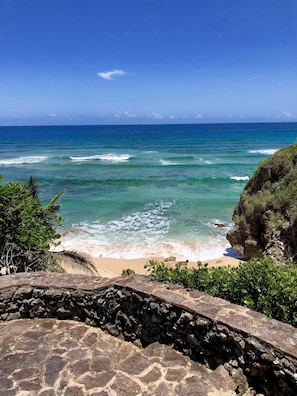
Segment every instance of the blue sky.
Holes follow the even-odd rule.
[[[279,121],[297,121],[297,0],[82,0],[0,0],[0,125],[69,124],[114,124]]]

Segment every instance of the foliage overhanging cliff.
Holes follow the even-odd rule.
[[[233,216],[234,226],[227,234],[227,238],[233,248],[243,256],[249,259],[255,257],[259,258],[269,256],[276,262],[297,261],[297,204],[296,200],[297,194],[297,143],[280,150],[259,165],[253,176],[246,185],[240,197],[240,201],[235,207]]]

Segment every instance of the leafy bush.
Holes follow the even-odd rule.
[[[127,268],[128,269],[123,269],[121,275],[124,276],[135,274],[135,271],[133,269]]]
[[[0,263],[1,273],[43,270],[47,268],[53,268],[55,264],[53,256],[49,253],[50,243],[55,243],[60,236],[56,231],[56,227],[62,224],[62,219],[58,214],[60,207],[56,202],[64,192],[63,190],[58,194],[44,207],[38,197],[38,188],[36,183],[31,177],[27,183],[10,182],[5,185],[0,185]]]
[[[261,312],[270,317],[290,324],[297,327],[297,288],[296,284],[297,274],[297,264],[276,265],[269,257],[263,259],[253,259],[249,261],[240,263],[238,267],[227,266],[208,268],[208,264],[197,263],[197,268],[191,267],[190,269],[187,262],[181,262],[176,264],[174,268],[170,268],[165,263],[152,260],[145,266],[153,280],[164,281],[180,284],[187,288],[197,289],[207,293],[215,297],[219,297],[256,311]]]

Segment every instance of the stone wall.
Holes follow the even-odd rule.
[[[257,392],[267,395],[297,395],[297,329],[286,324],[270,319],[263,315],[194,290],[187,290],[182,287],[153,282],[144,276],[135,275],[110,279],[77,275],[46,273],[28,273],[0,277],[0,320],[8,320],[26,318],[49,318],[68,319],[83,322],[100,328],[115,336],[132,342],[141,347],[157,341],[171,346],[193,359],[213,369],[223,364],[238,385],[238,394],[248,387],[253,387]]]

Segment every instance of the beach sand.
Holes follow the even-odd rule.
[[[147,271],[144,267],[147,262],[152,259],[149,258],[131,259],[99,258],[91,258],[100,276],[110,278],[115,277],[121,275],[124,269],[129,269],[134,270],[136,274],[148,275]],[[208,263],[208,267],[217,267],[225,265],[237,266],[241,259],[230,256],[223,256],[216,259],[212,259],[203,261],[203,263]],[[173,267],[177,263],[174,261],[167,261],[166,264]],[[190,267],[192,266],[197,267],[197,262],[189,262],[188,265]],[[164,259],[160,258],[156,258],[157,261],[164,261]]]

